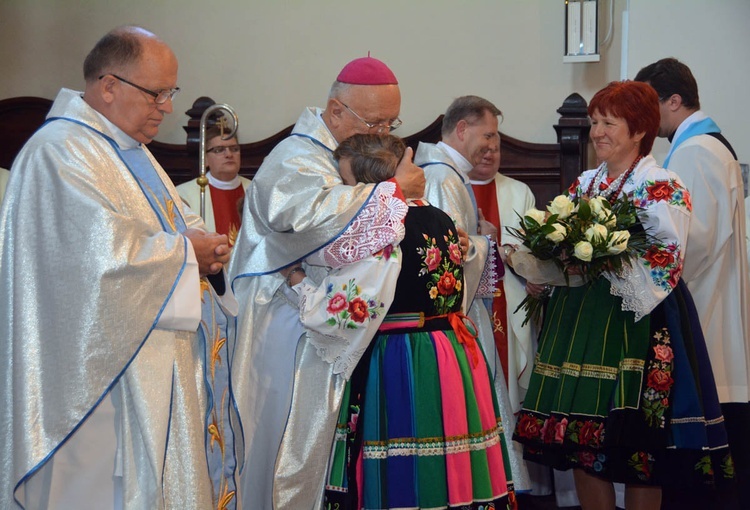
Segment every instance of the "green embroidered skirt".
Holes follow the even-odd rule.
[[[621,311],[621,299],[610,294],[608,280],[600,278],[584,286],[575,288],[561,287],[556,289],[548,304],[529,388],[516,427],[514,439],[524,444],[525,458],[560,469],[579,468],[609,480],[635,484],[659,484],[678,483],[710,485],[733,478],[733,470],[726,442],[726,436],[704,340],[687,287],[682,283],[648,316],[635,323],[634,313]]]

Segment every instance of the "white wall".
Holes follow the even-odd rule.
[[[750,104],[745,93],[750,89],[750,0],[715,0],[710,2],[702,0],[631,0],[629,49],[628,63],[629,77],[633,78],[639,69],[661,58],[672,56],[682,61],[690,67],[698,83],[702,109],[715,120],[736,151],[740,162],[750,163]],[[668,141],[661,139],[655,144],[654,153],[660,162],[668,151]]]
[[[332,80],[347,61],[370,53],[388,63],[401,81],[403,126],[398,132],[406,136],[428,125],[458,95],[477,94],[494,101],[506,114],[502,130],[514,137],[533,142],[555,142],[556,111],[566,96],[575,91],[588,100],[597,89],[620,76],[621,15],[628,1],[615,0],[615,31],[609,46],[601,48],[601,63],[562,64],[564,0],[468,0],[460,3],[441,0],[321,0],[317,2],[257,0],[133,0],[112,3],[93,0],[0,0],[0,98],[29,95],[53,98],[61,86],[80,89],[83,85],[81,66],[86,53],[106,30],[124,23],[143,24],[171,44],[180,61],[180,94],[175,102],[175,112],[163,125],[158,140],[174,143],[184,143],[185,114],[196,97],[206,95],[235,107],[240,118],[241,141],[250,142],[265,138],[293,123],[305,105],[323,105]],[[705,109],[717,119],[745,162],[750,160],[750,127],[743,120],[750,118],[747,101],[732,101],[732,92],[750,84],[748,64],[750,4],[747,0],[631,0],[628,73],[632,77],[639,68],[663,56],[674,55],[692,66],[698,79]],[[601,1],[601,35],[606,31],[610,0]],[[701,32],[691,27],[702,24]]]

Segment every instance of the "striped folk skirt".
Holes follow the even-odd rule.
[[[347,387],[340,414],[326,490],[326,509],[445,508],[476,509],[503,509],[516,507],[507,458],[507,451],[496,397],[485,357],[478,342],[456,334],[446,317],[423,321],[409,321],[410,315],[399,314],[389,317],[360,362]]]

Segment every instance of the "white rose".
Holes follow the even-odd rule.
[[[531,208],[524,213],[523,215],[531,218],[539,224],[541,225],[545,223],[545,213],[542,211],[535,208]]]
[[[567,233],[566,228],[562,225],[555,222],[552,226],[556,229],[552,232],[546,235],[546,238],[556,244],[559,243],[565,239]]]
[[[607,228],[603,225],[599,224],[594,224],[586,230],[584,234],[587,240],[591,242],[603,241],[607,239],[608,232]]]
[[[588,242],[584,241],[580,241],[575,245],[574,250],[574,254],[579,260],[587,262],[591,260],[593,253],[593,246]]]
[[[567,196],[563,195],[559,195],[547,206],[547,210],[552,214],[557,214],[559,219],[564,219],[570,216],[574,209],[574,204]]]
[[[603,206],[602,202],[607,200],[600,196],[596,196],[589,200],[589,205],[592,213],[600,218],[603,211],[606,213],[607,209]]]
[[[608,253],[613,254],[618,254],[622,252],[627,248],[630,235],[630,231],[614,231],[607,248]]]

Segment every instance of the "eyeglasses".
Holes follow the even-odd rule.
[[[386,129],[393,131],[402,125],[402,121],[397,117],[391,121],[376,123],[372,123],[367,121],[359,115],[346,104],[340,101],[339,101],[345,108],[359,120],[366,125],[368,129],[376,129],[380,132]]]
[[[207,153],[212,153],[216,155],[223,154],[227,149],[231,153],[236,153],[240,152],[240,145],[232,145],[230,146],[217,146],[206,150]]]
[[[172,89],[165,89],[157,91],[153,91],[140,86],[114,74],[110,74],[110,75],[122,82],[127,84],[137,89],[154,97],[154,102],[157,104],[164,104],[168,100],[172,100],[180,90],[180,88],[176,87]],[[102,79],[106,74],[101,76],[97,79]]]

